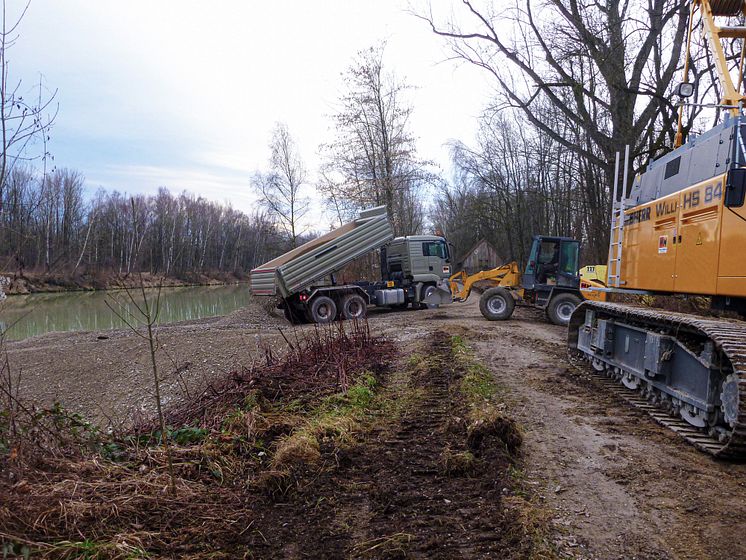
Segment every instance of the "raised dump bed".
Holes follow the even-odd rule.
[[[266,296],[279,295],[286,298],[319,282],[353,260],[383,246],[395,237],[384,205],[363,211],[357,219],[294,249],[270,261],[251,271],[250,289],[253,295]]]

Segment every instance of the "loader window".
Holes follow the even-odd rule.
[[[544,284],[552,284],[556,283],[556,278],[560,263],[560,243],[556,241],[542,241],[540,246],[537,265],[537,271],[536,276],[537,282]]]
[[[560,269],[562,273],[572,276],[576,275],[578,271],[579,247],[578,243],[568,242],[563,242],[561,246]]]
[[[539,263],[544,264],[549,264],[558,261],[558,252],[559,250],[557,242],[547,241],[543,241],[541,244],[541,249],[540,254],[538,259]]]

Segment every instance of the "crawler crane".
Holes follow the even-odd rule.
[[[720,41],[735,38],[746,44],[746,27],[722,25],[722,18],[746,15],[746,0],[691,0],[684,79],[677,92],[684,99],[694,90],[687,81],[689,54],[695,12],[699,12],[720,82],[725,119],[712,129],[682,145],[682,105],[674,150],[649,164],[645,172],[635,178],[629,196],[618,202],[615,188],[608,267],[607,291],[655,295],[684,294],[710,296],[713,308],[746,315],[746,123],[743,112],[744,96],[739,90],[743,81],[744,55],[742,51],[735,85]],[[746,456],[746,322],[733,319],[719,319],[604,302],[586,301],[576,308],[569,323],[569,351],[585,358],[634,402],[703,451],[722,458],[742,458]]]

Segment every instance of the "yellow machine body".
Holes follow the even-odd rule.
[[[625,211],[625,223],[622,238],[621,276],[620,286],[627,289],[647,290],[657,292],[746,297],[746,208],[728,208],[724,206],[726,187],[726,173]],[[618,228],[612,235],[619,236]]]
[[[449,278],[450,286],[454,301],[466,301],[470,295],[474,284],[481,281],[488,281],[493,287],[504,287],[513,290],[520,300],[524,298],[524,290],[521,286],[522,275],[521,270],[517,262],[514,261],[499,267],[469,275],[464,271],[457,272]],[[606,301],[608,295],[604,292],[596,291],[592,288],[606,287],[607,265],[591,265],[579,269],[580,283],[580,292],[583,298],[594,301]]]
[[[466,301],[468,298],[475,283],[481,281],[488,281],[494,286],[500,286],[510,288],[515,288],[520,286],[521,282],[521,271],[517,262],[514,261],[507,264],[488,270],[469,275],[463,270],[454,274],[449,278],[449,282],[454,301]]]
[[[592,301],[607,301],[607,293],[594,288],[606,288],[607,270],[607,265],[590,265],[581,268],[579,271],[580,281],[580,292],[584,299]]]

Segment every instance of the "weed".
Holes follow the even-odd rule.
[[[448,476],[469,476],[474,474],[480,465],[477,459],[471,451],[454,451],[448,446],[441,454],[439,462],[441,471]]]
[[[170,432],[170,439],[176,443],[183,445],[187,445],[201,442],[206,438],[208,433],[207,430],[191,427],[184,427]]]
[[[311,414],[309,419],[299,428],[279,443],[272,461],[273,470],[281,470],[300,463],[315,464],[320,458],[320,440],[331,439],[337,444],[349,441],[351,435],[357,427],[365,412],[370,408],[375,396],[374,391],[379,382],[371,372],[363,372],[356,383],[345,392],[329,396],[322,400],[320,404]]]

